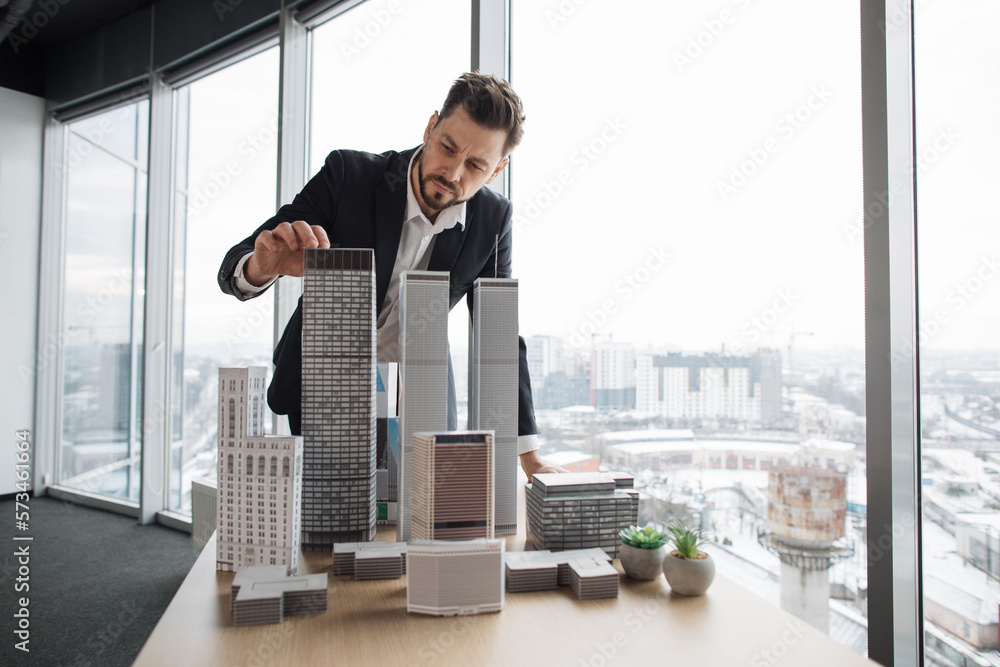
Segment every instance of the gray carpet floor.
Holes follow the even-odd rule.
[[[0,591],[0,663],[3,667],[26,665],[52,667],[96,667],[131,665],[199,554],[187,534],[157,525],[139,525],[135,519],[46,497],[30,499],[30,529],[23,533],[15,528],[15,501],[9,497],[0,501],[0,525],[6,526],[6,535],[0,532]],[[29,598],[29,654],[15,648],[16,613],[20,597]],[[29,591],[16,591],[19,563],[14,550],[29,544]],[[13,542],[14,535],[31,535],[32,542]]]

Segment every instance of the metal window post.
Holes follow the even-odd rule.
[[[281,9],[279,20],[280,60],[277,189],[276,208],[286,203],[290,203],[306,182],[307,178],[310,79],[311,59],[308,29],[296,20],[292,10],[286,7]],[[302,278],[284,276],[278,279],[274,287],[274,346],[278,342],[286,324],[294,311],[302,292]],[[272,434],[289,434],[287,420],[281,415],[272,415]]]
[[[920,468],[918,394],[915,172],[907,166],[914,163],[914,126],[912,0],[861,0],[865,306],[868,519],[869,657],[887,667],[923,665],[919,490]]]
[[[510,80],[510,4],[508,0],[472,0],[471,53],[471,70]],[[508,168],[495,180],[488,187],[501,194],[510,197],[510,169]]]
[[[166,509],[166,502],[169,444],[171,343],[170,336],[171,288],[173,280],[172,260],[173,242],[172,218],[173,192],[173,90],[151,71],[148,184],[144,318],[141,459],[140,524],[156,522],[158,512]]]

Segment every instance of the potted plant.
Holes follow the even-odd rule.
[[[620,561],[625,572],[629,577],[640,580],[652,580],[657,578],[662,570],[663,562],[666,552],[667,536],[650,525],[642,529],[635,526],[631,526],[618,532],[622,543],[620,551]]]
[[[678,594],[692,596],[704,594],[714,579],[715,565],[708,553],[699,548],[707,542],[702,530],[686,528],[680,521],[675,521],[668,529],[670,540],[675,548],[665,555],[662,566],[664,574],[672,590]]]

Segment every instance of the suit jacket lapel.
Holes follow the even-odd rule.
[[[415,148],[397,155],[395,161],[390,164],[381,183],[375,188],[375,249],[377,294],[376,309],[380,309],[384,301],[397,255],[406,208],[407,194],[408,165]]]

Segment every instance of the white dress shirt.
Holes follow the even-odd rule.
[[[428,265],[436,236],[442,232],[458,225],[465,228],[466,202],[441,210],[433,224],[421,211],[412,187],[412,177],[407,177],[407,203],[400,241],[388,289],[377,319],[377,356],[379,362],[398,362],[399,304],[399,287],[401,274],[408,270],[425,270]],[[246,297],[252,296],[268,288],[273,280],[260,287],[250,284],[244,277],[244,267],[252,252],[242,257],[235,268],[235,286]],[[539,443],[536,435],[518,436],[518,455],[539,449]],[[408,170],[411,175],[422,146],[412,155]]]

